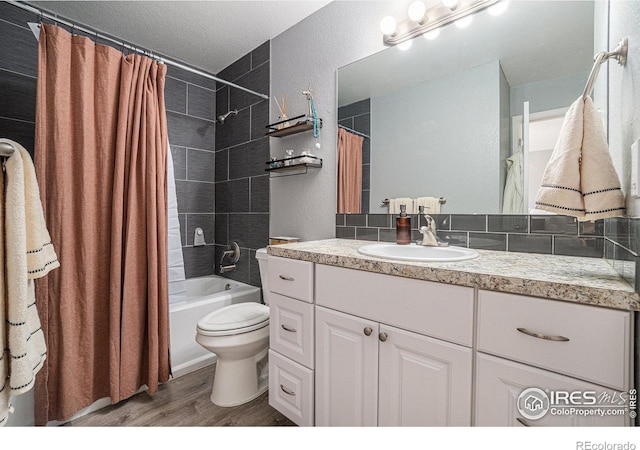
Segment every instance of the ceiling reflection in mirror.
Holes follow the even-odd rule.
[[[461,30],[452,24],[442,28],[437,39],[429,40],[422,36],[413,39],[411,48],[405,51],[393,46],[338,70],[338,125],[365,136],[362,151],[362,198],[360,211],[338,211],[388,214],[384,199],[434,197],[447,199],[441,208],[441,213],[524,213],[530,211],[526,201],[520,211],[504,210],[507,163],[513,165],[513,155],[524,149],[522,124],[526,106],[532,119],[557,121],[582,93],[593,63],[594,47],[594,1],[531,1],[511,1],[503,14],[494,16],[485,11],[475,14],[469,27]],[[544,152],[550,154],[555,138],[546,136],[537,140],[552,142],[542,152],[523,159],[523,165],[538,165],[531,176],[535,177],[544,163]],[[535,182],[527,184],[528,167],[523,167],[522,187],[526,192]],[[544,130],[554,127],[538,126]]]

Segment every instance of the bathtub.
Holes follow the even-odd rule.
[[[182,282],[184,286],[183,293],[172,294],[169,299],[170,317],[170,346],[172,371],[174,378],[198,369],[214,362],[216,356],[202,347],[195,340],[197,322],[207,314],[228,305],[245,302],[261,302],[261,292],[260,288],[218,276],[208,276],[188,279]]]

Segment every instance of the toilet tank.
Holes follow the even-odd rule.
[[[262,290],[264,302],[267,306],[269,303],[268,274],[268,257],[266,248],[261,248],[256,250],[256,258],[258,261],[261,280],[262,286]]]

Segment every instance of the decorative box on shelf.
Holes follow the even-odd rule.
[[[301,155],[292,157],[280,159],[273,159],[265,163],[269,166],[264,170],[278,176],[294,175],[307,173],[309,168],[322,168],[322,159],[312,155]]]
[[[314,129],[314,119],[306,115],[295,116],[266,126],[269,131],[264,135],[272,137],[282,137],[307,131]],[[317,119],[319,127],[322,128],[322,119]]]

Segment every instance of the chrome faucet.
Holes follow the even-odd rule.
[[[424,214],[424,217],[426,221],[427,225],[420,227],[419,231],[423,236],[422,242],[417,243],[424,246],[432,246],[436,247],[443,246],[448,246],[448,243],[438,241],[437,236],[437,230],[435,220],[429,215]]]

